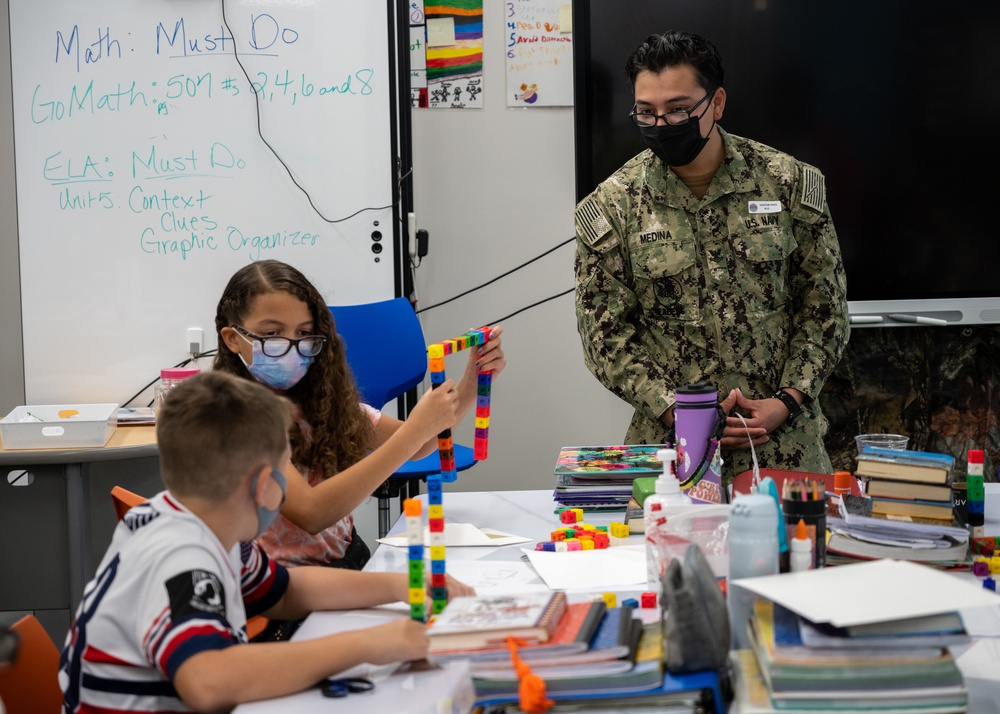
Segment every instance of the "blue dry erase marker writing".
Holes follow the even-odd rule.
[[[777,491],[776,484],[772,478],[768,476],[762,478],[757,487],[757,493],[769,496],[775,501],[779,513],[778,533],[779,553],[784,553],[789,551],[789,545],[784,521],[781,517],[781,503]]]

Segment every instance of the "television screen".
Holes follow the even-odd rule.
[[[628,116],[634,101],[623,69],[628,55],[647,35],[675,28],[707,36],[719,49],[724,63],[727,104],[721,125],[731,133],[761,141],[818,167],[826,175],[827,195],[844,256],[852,315],[872,305],[904,305],[923,315],[943,306],[977,305],[975,321],[1000,322],[1000,219],[992,201],[1000,201],[1000,143],[994,133],[1000,122],[1000,4],[994,0],[957,0],[948,4],[923,0],[840,0],[831,3],[796,0],[577,0],[574,4],[577,190],[579,199],[644,147]]]

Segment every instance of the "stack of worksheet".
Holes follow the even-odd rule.
[[[925,714],[959,714],[967,711],[967,689],[948,647],[970,642],[958,611],[978,607],[996,607],[997,594],[938,570],[907,561],[880,560],[819,570],[735,580],[729,587],[747,590],[758,596],[751,618],[743,626],[748,634],[752,649],[738,652],[733,659],[738,681],[737,690],[740,714],[763,714],[772,712],[821,714],[856,711],[878,711],[884,714],[921,711]]]
[[[748,626],[756,665],[774,708],[785,710],[869,711],[877,702],[880,708],[905,710],[913,708],[936,713],[965,711],[966,693],[961,674],[946,646],[969,642],[959,616],[953,613],[839,628],[809,622],[788,609],[765,600],[758,600]]]
[[[969,536],[968,529],[942,523],[937,525],[872,517],[868,512],[869,500],[861,497],[848,495],[843,500],[841,510],[842,518],[828,517],[827,524],[830,534],[827,544],[827,564],[837,564],[875,558],[889,558],[920,562],[946,568],[962,565],[967,561]]]

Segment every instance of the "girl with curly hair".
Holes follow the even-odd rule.
[[[456,425],[477,400],[477,368],[499,374],[505,365],[498,326],[491,329],[491,340],[472,353],[459,384],[449,379],[440,388],[426,392],[405,422],[391,417],[361,402],[331,314],[320,292],[297,269],[273,259],[247,264],[232,276],[219,302],[215,319],[219,345],[213,368],[261,382],[291,400],[297,411],[290,435],[292,458],[282,471],[288,476],[287,495],[279,517],[260,539],[265,551],[284,565],[318,564],[361,569],[371,553],[354,528],[351,512],[408,459],[423,457],[437,449],[437,434]]]

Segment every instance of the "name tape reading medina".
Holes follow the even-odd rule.
[[[148,227],[143,230],[140,237],[140,247],[144,253],[152,255],[171,255],[180,254],[182,260],[186,260],[189,253],[205,251],[216,251],[223,247],[235,252],[246,250],[250,260],[259,260],[265,252],[288,246],[314,247],[321,236],[312,232],[293,230],[281,230],[268,234],[245,235],[240,229],[234,226],[227,226],[225,239],[222,243],[214,233],[203,235],[195,230],[189,230],[189,234],[184,237],[158,238],[154,228]],[[168,212],[161,216],[161,225],[170,226],[175,219],[179,230],[181,222],[190,229],[199,224],[211,232],[219,225],[208,216],[165,219],[174,212]],[[165,228],[167,232],[177,229]]]

